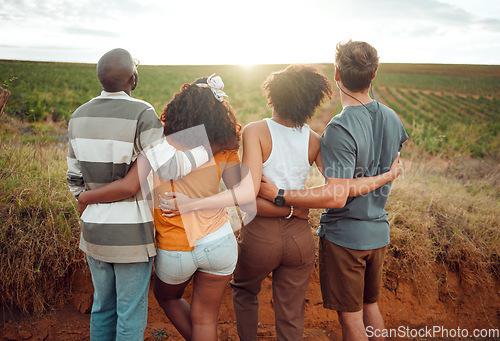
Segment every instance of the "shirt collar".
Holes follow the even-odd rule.
[[[113,92],[108,92],[103,90],[101,93],[100,98],[119,99],[129,99],[131,98],[127,93],[123,91]]]

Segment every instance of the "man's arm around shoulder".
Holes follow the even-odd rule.
[[[297,190],[284,190],[285,205],[322,209],[320,208],[340,208],[345,206],[349,193],[349,179],[333,178],[327,178],[327,182],[323,185],[307,189]],[[259,195],[270,201],[274,201],[274,199],[278,194],[278,188],[271,182],[267,178],[263,177],[260,189]]]
[[[160,178],[168,180],[183,177],[195,169],[209,161],[212,155],[206,132],[203,125],[190,128],[174,134],[183,139],[195,140],[200,141],[199,146],[185,151],[178,150],[168,142],[163,133],[163,127],[152,106],[140,114],[137,129],[136,150],[141,151],[143,155],[147,158],[151,167],[157,174]]]

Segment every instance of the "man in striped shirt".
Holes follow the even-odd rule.
[[[80,106],[72,115],[68,125],[69,141],[67,179],[71,193],[77,198],[83,190],[97,188],[125,176],[134,161],[141,152],[146,156],[152,169],[162,178],[174,179],[185,175],[209,159],[208,149],[202,146],[183,152],[177,150],[168,143],[163,135],[163,126],[150,103],[131,98],[129,93],[136,88],[138,77],[137,68],[138,62],[124,49],[114,49],[103,55],[97,65],[97,75],[103,87],[101,95]],[[147,299],[153,258],[155,254],[153,221],[146,198],[139,191],[136,195],[118,202],[89,205],[81,216],[81,229],[80,248],[86,253],[95,291],[91,317],[90,334],[91,340],[142,340],[147,318]]]

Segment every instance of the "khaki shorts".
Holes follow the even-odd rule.
[[[363,309],[363,303],[376,303],[379,297],[382,283],[382,271],[386,247],[373,250],[355,250],[342,247],[328,241],[323,237],[319,241],[319,270],[323,304],[325,308],[343,312],[356,312]]]

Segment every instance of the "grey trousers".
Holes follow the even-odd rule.
[[[304,328],[305,296],[315,257],[315,246],[309,221],[296,218],[289,219],[261,217],[257,216],[254,220],[242,228],[238,241],[238,261],[231,284],[233,296],[233,300],[237,323],[238,335],[242,341],[257,340],[258,314],[258,300],[257,296],[261,289],[261,282],[272,272],[273,299],[274,303],[276,331],[278,340],[301,340]]]

